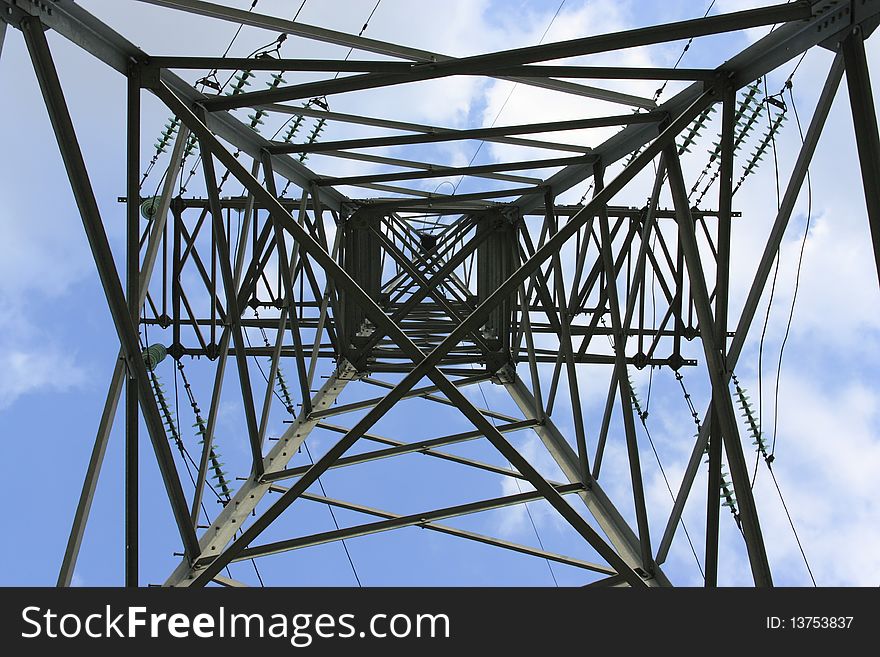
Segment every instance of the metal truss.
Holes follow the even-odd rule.
[[[72,1],[0,0],[0,47],[7,23],[23,33],[121,343],[57,584],[70,585],[119,400],[125,391],[126,489],[126,584],[138,585],[138,431],[146,426],[180,538],[181,559],[166,585],[242,585],[223,571],[228,564],[412,526],[581,569],[586,583],[664,586],[671,583],[662,570],[704,457],[708,453],[709,488],[706,494],[705,583],[716,585],[723,462],[727,464],[755,585],[773,585],[729,384],[838,86],[846,72],[874,250],[880,268],[880,199],[876,185],[880,146],[864,46],[880,15],[880,0],[803,1],[530,47],[457,58],[194,0],[143,0],[151,4],[378,55],[383,59],[325,59],[170,57],[144,53]],[[739,124],[737,94],[760,77],[816,46],[837,51],[740,318],[730,322],[728,300],[734,162]],[[450,76],[492,77],[590,99],[613,112],[579,119],[463,130],[331,111],[325,100]],[[70,40],[128,78],[127,246],[124,276],[116,267],[47,41],[46,30]],[[638,426],[643,421],[629,371],[644,368],[706,368],[713,392],[660,542],[652,541]],[[451,489],[456,467],[526,484],[522,492],[404,514],[318,493],[312,488],[324,473],[382,461],[415,467],[407,455],[449,464]],[[560,64],[560,60],[771,25],[776,29],[714,69],[631,68]],[[539,500],[547,502],[584,542],[587,560],[442,523],[451,519]],[[201,368],[212,385],[205,419],[193,399],[201,441],[192,486],[182,484],[183,451],[174,456],[176,429],[158,386],[155,369],[166,353],[178,368]],[[716,105],[721,111],[715,208],[692,207],[678,140]],[[175,118],[165,138],[175,140],[161,190],[154,198],[141,192],[141,92],[158,96]],[[414,440],[374,434],[376,424],[413,398],[473,428]],[[511,160],[459,166],[378,150],[465,140],[489,141],[522,150]],[[218,414],[231,358],[240,395],[243,433],[235,438],[249,456],[234,464],[236,477],[222,471],[215,455]],[[279,77],[265,90],[217,94],[203,84],[197,89],[174,72],[214,70],[320,75],[320,80],[287,84]],[[293,537],[281,514],[301,500],[361,514],[363,523]],[[347,127],[341,139],[268,139],[255,130],[265,116]],[[602,80],[673,80],[689,83],[664,103],[601,87]],[[600,484],[608,445],[622,445],[629,499],[615,503]],[[565,479],[550,480],[507,436],[532,430]],[[607,380],[607,400],[596,431],[590,430],[581,398],[583,381]],[[652,193],[644,206],[612,205],[654,163]],[[475,404],[467,389],[494,383],[510,398],[503,411]],[[453,175],[470,181],[469,191],[444,196],[419,185]],[[292,463],[311,434],[333,437],[313,463]],[[199,152],[198,193],[181,194],[184,161]],[[465,456],[452,447],[478,441],[493,447],[496,462]],[[590,179],[594,196],[575,205],[558,203],[559,196]],[[619,130],[602,143],[585,147],[574,132],[612,127]],[[291,417],[281,436],[270,436],[278,398]],[[362,174],[334,175],[333,166],[340,158],[360,163]],[[203,503],[216,490],[223,509],[211,519]],[[703,345],[701,364],[681,348],[691,339]],[[264,384],[253,379],[256,361],[268,364]],[[244,188],[243,196],[222,193],[227,179]],[[661,207],[661,195],[669,191],[673,207]]]

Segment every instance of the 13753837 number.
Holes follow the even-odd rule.
[[[789,627],[792,629],[850,629],[854,617],[850,616],[794,616],[789,618]]]

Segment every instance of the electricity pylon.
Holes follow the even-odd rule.
[[[411,527],[580,568],[586,584],[669,586],[662,568],[707,453],[705,584],[717,584],[720,503],[730,507],[742,533],[755,585],[773,584],[729,384],[838,86],[846,72],[875,258],[880,254],[880,192],[876,186],[880,148],[864,46],[880,15],[877,0],[798,2],[460,58],[202,2],[167,0],[146,2],[283,34],[272,50],[247,59],[148,55],[73,2],[0,0],[0,27],[17,27],[24,35],[120,341],[120,349],[58,582],[70,584],[117,406],[125,391],[126,489],[126,584],[138,585],[138,432],[146,427],[179,536],[182,557],[166,585],[240,584],[223,572],[231,563]],[[743,179],[753,171],[783,120],[779,118],[762,137],[753,129],[759,113],[774,111],[752,83],[816,46],[836,51],[739,319],[731,320],[728,305],[736,153],[749,138],[756,148],[743,165]],[[128,78],[127,254],[124,275],[116,267],[44,31],[51,30],[70,40]],[[462,130],[331,111],[328,100],[458,75],[483,76],[597,100],[603,113],[581,119]],[[698,420],[689,463],[657,543],[640,458],[646,416],[630,373],[645,368],[704,368],[711,383],[711,403]],[[430,486],[440,492],[458,490],[462,469],[525,486],[518,493],[403,514],[315,492],[323,475],[379,461],[413,475],[427,462],[446,469]],[[541,63],[687,39],[716,39],[725,33],[773,24],[775,30],[715,68],[684,69],[545,64]],[[582,542],[590,559],[567,556],[444,522],[539,499],[549,504]],[[415,159],[423,146],[465,140],[501,144],[505,153],[551,152],[547,158],[509,158],[463,166],[374,154],[377,148],[412,146]],[[141,96],[153,93],[173,115],[155,148],[157,157],[172,147],[164,178],[155,196],[142,191]],[[414,400],[467,429],[414,439],[376,434],[375,425],[398,413],[415,428],[419,412],[401,410]],[[332,530],[296,535],[284,512],[304,500],[366,518]],[[384,59],[286,59],[278,53],[288,36],[384,55]],[[721,131],[700,180],[686,181],[680,157],[694,145],[716,109]],[[583,80],[681,80],[682,89],[663,102],[579,82]],[[194,431],[187,432],[162,387],[163,366],[181,373],[194,415]],[[532,431],[565,479],[551,479],[508,435]],[[611,447],[620,450],[629,495],[619,502],[603,488]],[[223,389],[237,388],[241,433],[218,438]],[[195,87],[173,71],[239,71],[228,94],[208,74]],[[586,418],[582,393],[601,379],[608,398],[601,413]],[[419,185],[458,176],[469,190],[440,195]],[[614,202],[649,178],[649,200],[634,206]],[[339,158],[361,162],[366,174],[331,175]],[[588,180],[593,192],[574,205],[556,199]],[[495,460],[481,460],[450,448],[476,442]],[[266,118],[290,117],[272,138],[259,132]],[[602,128],[619,131],[588,148],[581,135]],[[485,384],[505,400],[478,403],[473,391]],[[302,449],[318,433],[324,446],[306,461]],[[288,84],[283,75],[320,73],[320,80]],[[701,346],[700,359],[689,358],[682,344],[695,339]],[[709,209],[693,203],[705,176]],[[211,494],[222,504],[215,517],[204,506]],[[281,435],[270,435],[281,413],[287,424]],[[244,189],[239,196],[223,192],[227,180]],[[184,483],[183,468],[193,467],[193,481]],[[253,381],[258,364],[265,380]]]

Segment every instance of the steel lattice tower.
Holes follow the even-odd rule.
[[[717,582],[720,502],[734,503],[756,586],[773,584],[749,475],[730,382],[835,94],[846,72],[874,252],[880,258],[880,148],[864,46],[880,15],[880,0],[803,1],[554,43],[458,58],[195,0],[143,0],[152,4],[304,39],[354,48],[353,58],[323,59],[173,57],[145,53],[72,1],[0,0],[0,35],[11,25],[24,35],[119,338],[120,348],[58,582],[71,581],[117,405],[123,399],[126,448],[126,583],[138,584],[138,425],[145,426],[180,537],[182,557],[166,585],[238,584],[222,573],[228,564],[411,526],[583,569],[586,584],[670,585],[662,569],[689,495],[701,495],[706,509],[705,565],[707,585]],[[740,318],[727,317],[735,157],[749,116],[748,86],[814,46],[836,51]],[[450,76],[485,76],[603,101],[621,111],[582,119],[462,130],[331,111],[321,100]],[[45,34],[48,29],[72,41],[128,79],[127,250],[125,272],[117,270]],[[651,540],[637,424],[645,419],[629,371],[646,367],[705,370],[712,393],[660,542]],[[409,469],[440,460],[451,473],[442,485],[457,487],[456,467],[509,478],[528,486],[517,493],[403,515],[315,492],[321,475],[380,460]],[[772,32],[715,68],[635,68],[557,64],[559,60],[772,25]],[[443,523],[447,520],[535,500],[545,500],[582,539],[595,559],[589,562]],[[476,139],[555,153],[552,157],[459,166],[376,155],[378,147],[429,145]],[[181,435],[159,385],[162,363],[203,379],[194,431],[200,436],[193,487],[180,476],[184,458],[173,453]],[[167,172],[157,196],[142,189],[141,104],[145,91],[161,100],[173,116],[159,146],[171,146]],[[373,427],[410,399],[432,405],[472,428],[416,440],[383,437]],[[695,204],[679,158],[715,109],[720,111],[720,138],[707,167],[715,186],[702,204]],[[361,514],[364,522],[300,536],[282,514],[299,499]],[[239,391],[243,433],[223,439],[244,446],[249,456],[221,465],[216,432],[223,388]],[[681,91],[661,103],[579,81],[687,81]],[[603,489],[603,455],[612,442],[626,453],[627,510]],[[506,434],[533,431],[565,479],[549,480]],[[601,376],[608,399],[601,417],[585,420],[578,383]],[[232,94],[204,82],[195,86],[174,71],[239,71]],[[331,176],[317,172],[319,156],[367,163],[371,173]],[[654,163],[650,197],[642,206],[614,205]],[[465,176],[477,191],[426,194],[417,182]],[[506,466],[443,449],[477,440],[492,448]],[[505,412],[475,402],[474,387],[483,383],[506,395]],[[294,462],[310,434],[331,436],[312,463]],[[590,149],[565,138],[571,131],[618,130]],[[289,135],[264,136],[256,129],[268,115],[289,117]],[[326,124],[367,128],[366,136],[338,139],[320,137]],[[593,193],[576,206],[557,203],[560,195],[589,179]],[[179,194],[178,183],[197,152],[200,160],[195,192]],[[647,318],[648,275],[659,282],[658,324]],[[211,489],[224,504],[214,518],[201,511]],[[708,454],[708,493],[692,486]],[[291,413],[281,435],[269,436],[278,411]],[[701,344],[699,363],[682,352],[683,340]],[[282,78],[306,71],[319,80],[289,84]],[[227,179],[244,188],[244,195],[227,195]],[[250,78],[266,79],[267,88],[248,90]],[[349,413],[356,419],[340,426],[332,419]],[[253,379],[258,358],[267,381]],[[672,195],[671,209],[659,203],[663,193]]]

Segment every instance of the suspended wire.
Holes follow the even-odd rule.
[[[734,494],[730,487],[722,469],[721,474],[721,492],[727,501],[723,505],[728,507],[744,540],[745,538],[739,513],[736,506]],[[702,423],[699,415],[693,403],[692,398],[685,385],[683,375],[679,372],[675,372],[675,377],[679,384],[685,400],[694,422],[697,430],[696,437],[698,437],[702,431]]]
[[[326,96],[310,99],[303,107],[307,108],[313,104],[315,104],[329,112],[329,102]],[[297,122],[303,120],[303,115],[298,116],[291,116],[278,128],[271,138],[273,140],[292,122]],[[357,36],[360,37],[365,33],[373,16],[381,3],[381,0],[377,1]],[[323,128],[326,119],[321,118],[316,125],[315,132],[312,133],[312,139],[316,138],[318,134]],[[280,192],[279,197],[284,197],[292,181],[288,180],[284,187]],[[347,61],[355,49],[351,46],[343,61]],[[296,124],[294,128],[286,137],[286,141],[292,138],[292,133],[299,129]],[[306,1],[304,0],[293,20],[295,21]],[[308,154],[304,153],[300,155],[300,162],[304,162]],[[333,79],[337,79],[340,73],[338,70]]]
[[[770,473],[777,491],[784,510],[794,535],[797,544],[811,580],[814,587],[817,587],[817,583],[799,536],[777,480],[772,466],[768,463],[767,467]]]
[[[762,433],[763,403],[763,354],[765,341],[780,268],[781,250],[777,248],[775,256],[774,272],[771,285],[770,295],[764,318],[759,344],[758,359],[758,408],[759,433]],[[777,201],[777,212],[781,206],[779,172],[775,136],[771,133],[771,140],[774,158],[774,167]],[[757,454],[751,486],[754,487],[760,455]],[[772,126],[771,110],[768,103],[767,119],[768,126]],[[763,78],[765,96],[769,96],[767,89],[766,74]]]
[[[370,21],[381,3],[381,0],[377,1],[357,36],[362,37],[368,27]],[[289,117],[274,134],[271,139],[275,139],[277,135],[293,121],[298,117]],[[347,61],[354,51],[354,47],[350,47],[348,52],[342,61]],[[303,2],[293,19],[294,22],[307,1],[303,0]],[[307,107],[319,99],[311,99],[306,106]],[[325,105],[328,103],[325,95],[322,99]],[[333,79],[337,79],[340,73],[338,70]]]
[[[357,582],[358,587],[363,587],[347,545],[346,541],[342,538],[341,543],[353,574]],[[328,503],[327,506],[337,531],[341,528],[338,522],[332,505]],[[307,439],[302,442],[311,465],[314,465],[314,460],[310,452]],[[326,492],[320,477],[316,480],[321,490],[322,494],[325,498],[329,497]]]
[[[758,428],[758,423],[755,417],[747,396],[736,377],[735,373],[731,373],[731,377],[736,389],[736,393],[739,398],[744,417],[751,433],[755,440],[753,444],[757,446],[757,455],[758,461],[763,458],[774,482],[779,498],[787,517],[808,572],[814,587],[817,585],[804,549],[774,472],[772,465],[775,460],[774,453],[768,452],[765,440]],[[754,487],[755,477],[753,477],[751,486]]]
[[[646,421],[649,415],[647,409],[643,410],[637,395],[627,366],[626,374],[630,392],[630,402],[643,427],[656,460],[662,477],[672,500],[674,505],[676,501],[676,497],[672,489],[666,474]],[[705,574],[686,525],[683,518],[678,518],[684,532],[701,576],[705,578]],[[611,346],[612,350],[616,352],[616,347],[610,335],[606,335]],[[600,321],[604,327],[607,327],[604,317],[600,317]],[[693,413],[696,421],[697,416],[694,408]],[[689,395],[686,398],[690,404]]]
[[[341,539],[340,541],[358,586],[359,587],[363,586],[345,540]],[[273,385],[273,394],[293,416],[292,406],[286,400],[282,398]],[[269,386],[269,378],[258,359],[252,356],[253,362],[257,365],[258,371]],[[335,513],[331,504],[325,503],[337,531],[341,529],[337,519]],[[310,464],[314,466],[314,461],[310,452],[307,439],[304,439],[302,444],[305,448]],[[320,477],[318,477],[317,482],[324,497],[329,497],[326,492],[324,486]],[[249,347],[252,347],[247,330],[242,332]],[[263,327],[260,327],[264,340],[268,346],[268,340]]]
[[[785,331],[780,350],[777,367],[774,406],[774,418],[771,448],[771,455],[775,454],[778,424],[779,390],[783,357],[792,324],[799,288],[803,259],[812,217],[812,193],[809,166],[806,171],[807,193],[807,213],[803,237],[801,242],[797,264],[794,287],[790,309]],[[790,76],[787,86],[802,145],[804,142],[804,136],[796,106],[790,82]]]
[[[677,68],[690,48],[695,38],[691,37],[686,43],[675,63],[673,69]],[[655,104],[657,103],[671,80],[665,80],[661,86],[656,90],[652,99]],[[624,164],[624,168],[630,165],[633,160],[642,150],[645,146],[641,146],[632,151]],[[583,204],[594,185],[594,181],[591,181],[579,204]],[[703,18],[706,18],[715,4],[716,0],[712,0],[703,15]],[[637,113],[641,110],[637,108],[633,113]],[[688,199],[693,193],[693,189],[688,196]],[[656,163],[654,166],[656,175]],[[621,130],[625,129],[624,125]]]
[[[694,40],[692,36],[687,42],[672,68],[676,70],[679,65],[688,51]],[[661,87],[656,90],[652,100],[656,103],[664,91],[670,80],[666,80]],[[712,0],[703,15],[703,18],[706,18],[715,4],[717,0]]]
[[[492,122],[490,127],[494,127],[511,98],[519,83],[514,83]],[[537,45],[541,45],[544,39],[548,33],[565,4],[566,0],[562,0],[539,40]],[[481,140],[476,150],[468,163],[468,168],[472,165],[481,151],[485,143],[485,140]],[[453,186],[453,190],[452,194],[454,195],[465,177],[464,173]]]
[[[178,433],[175,433],[176,443],[183,458],[183,462],[193,487],[196,488],[196,481],[190,466],[200,469],[189,452]],[[147,367],[153,386],[154,395],[160,396],[159,380],[152,367]],[[179,402],[177,384],[177,370],[175,370],[175,421],[179,428]],[[225,505],[229,500],[223,498],[206,478],[204,483],[221,504]],[[261,587],[265,586],[257,565],[255,559],[251,558],[251,562]],[[139,339],[141,348],[144,349],[144,343],[149,344],[148,331],[148,325],[143,323],[144,334],[143,341]],[[202,499],[199,504],[207,522],[211,524],[211,518]],[[224,569],[228,577],[232,579],[229,565],[227,564]],[[179,371],[183,374],[182,362],[177,361]],[[168,417],[169,425],[173,426],[171,418]],[[237,536],[241,530],[237,530]]]
[[[672,489],[664,469],[658,452],[653,441],[651,434],[646,422],[647,414],[647,410],[643,413],[638,413],[641,422],[662,476],[673,503],[673,505],[676,501],[676,497]],[[681,525],[701,576],[705,579],[705,573],[702,566],[687,528],[682,517],[679,521]]]
[[[185,468],[194,488],[197,484],[191,468],[199,468],[192,456],[181,439],[178,432],[178,438],[177,445],[182,455]],[[216,80],[218,69],[214,68],[210,73],[195,83],[203,87],[208,86],[214,88],[220,93],[236,75],[234,71],[224,84],[220,85]],[[262,51],[267,55],[272,52],[271,47],[275,45],[274,52],[278,52],[287,38],[287,34],[281,34],[274,41],[251,52],[247,57],[251,57]],[[179,403],[178,372],[176,369],[174,378],[175,396],[175,419],[178,427],[180,426],[179,419]],[[186,186],[195,174],[196,168],[201,160],[201,154],[199,154],[186,180],[182,180],[179,185],[179,190],[181,194],[186,190]],[[244,24],[240,24],[221,57],[226,58],[242,30]],[[140,182],[139,189],[142,187],[157,161],[158,157],[154,157],[148,166]],[[261,587],[265,585],[255,559],[250,559],[255,573]],[[206,478],[205,484],[221,503],[225,501],[223,497]],[[347,556],[359,586],[361,584],[344,541],[342,541]],[[167,168],[158,182],[153,196],[157,196],[162,183],[169,173]],[[206,519],[211,522],[209,515],[203,501],[199,504]],[[293,19],[295,21],[306,4],[307,0],[303,0]],[[340,529],[332,509],[327,505],[337,529]],[[229,172],[225,173],[218,186],[218,192],[226,180]],[[260,0],[253,0],[248,10],[252,12]],[[181,374],[182,374],[182,362],[176,361]],[[158,386],[158,380],[155,380],[155,373],[152,373],[154,380],[154,385]],[[228,565],[225,572],[231,578]],[[323,484],[319,481],[323,493]],[[193,394],[188,390],[191,399]],[[261,373],[265,376],[260,366]],[[146,338],[146,326],[145,328],[145,340]]]
[[[360,37],[364,34],[368,27],[370,21],[381,3],[381,0],[377,0],[377,1],[358,34],[358,37]],[[343,61],[347,61],[354,51],[354,47],[350,47],[348,52],[345,57]],[[341,71],[337,71],[333,79],[337,79]]]
[[[193,487],[195,490],[196,482],[191,467],[198,468],[194,460],[183,442],[178,430],[175,435],[177,446],[182,456],[182,460]],[[175,406],[174,419],[178,427],[180,426],[179,417],[179,400],[178,391],[177,370],[175,370]],[[205,483],[221,504],[225,503],[223,499],[206,478]],[[154,388],[154,393],[157,393],[159,384],[155,373],[151,367],[149,371],[153,380]],[[200,503],[200,507],[206,518],[209,524],[212,522],[204,503],[204,499]],[[228,577],[233,578],[227,564],[224,569]],[[172,419],[169,417],[169,425]],[[254,563],[254,567],[256,570],[256,564]]]
[[[540,547],[542,551],[546,552],[545,548],[532,514],[528,503],[525,502],[521,504],[525,509],[534,533]],[[547,565],[550,574],[555,586],[559,589],[559,584],[550,560],[545,557],[545,561]],[[478,387],[486,409],[491,411],[488,401],[482,386],[482,382],[478,382]],[[513,477],[515,484],[519,493],[523,492],[518,478]],[[493,426],[497,426],[494,417],[490,416],[489,418]],[[512,464],[508,461],[508,466],[512,469]]]
[[[295,22],[298,17],[306,4],[307,0],[302,0],[302,2],[300,6],[292,19]]]
[[[765,461],[787,518],[811,581],[814,587],[818,586],[801,540],[771,464],[775,458],[778,423],[779,391],[783,356],[791,328],[798,292],[806,243],[808,238],[812,215],[812,193],[809,166],[806,171],[807,193],[807,214],[803,237],[801,241],[791,305],[777,365],[775,388],[773,433],[770,454],[765,456]],[[802,145],[805,140],[792,89],[791,79],[803,59],[803,55],[786,81],[783,91],[787,88]]]
[[[201,84],[203,88],[206,86],[216,90],[218,94],[222,93],[239,71],[233,71],[224,83],[220,84],[217,78],[218,69],[215,68],[207,75],[196,82],[197,85]],[[247,58],[252,57],[258,53],[268,56],[273,52],[278,54],[288,35],[282,32],[270,43],[260,47],[250,53]],[[194,176],[202,155],[199,154],[186,179],[181,181],[179,191],[180,195],[184,193],[189,182]],[[244,25],[240,25],[235,34],[221,57],[226,58]],[[292,20],[295,21],[304,7],[307,0],[303,0]],[[255,7],[259,0],[253,0],[252,4],[248,11],[252,11]],[[235,153],[236,158],[240,152],[238,148]],[[189,149],[185,154],[184,161],[189,153]],[[228,171],[223,177],[228,176]]]

